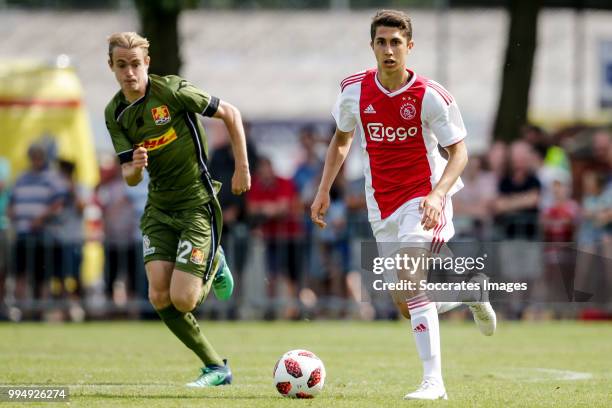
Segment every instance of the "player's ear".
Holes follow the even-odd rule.
[[[111,70],[113,69],[113,62],[111,57],[109,57],[108,62],[108,64]]]
[[[414,41],[413,40],[409,40],[411,41],[408,41],[407,46],[408,50],[411,50],[412,49],[414,45]]]
[[[144,60],[145,64],[147,67],[147,69],[150,64],[150,57],[151,56],[147,55]]]

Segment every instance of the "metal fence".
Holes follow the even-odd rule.
[[[202,317],[228,319],[321,318],[356,318],[361,319],[390,318],[397,316],[388,293],[372,287],[372,267],[365,259],[364,250],[374,244],[367,222],[355,222],[348,225],[346,233],[336,239],[324,239],[311,229],[296,239],[267,239],[253,232],[247,225],[239,224],[225,234],[223,244],[228,262],[236,279],[236,293],[229,302],[220,302],[211,295],[198,312]],[[127,244],[101,243],[104,260],[98,275],[84,280],[82,274],[83,254],[81,245],[62,243],[44,235],[16,236],[3,232],[0,245],[0,316],[14,320],[28,319],[69,320],[120,318],[147,318],[157,316],[147,300],[147,281],[142,259],[141,241]],[[559,317],[576,316],[587,307],[610,311],[612,304],[612,263],[608,253],[609,243],[602,242],[593,249],[578,248],[575,243],[548,243],[525,239],[480,241],[466,234],[459,234],[450,250],[454,257],[488,253],[490,266],[484,272],[499,282],[529,282],[529,291],[493,296],[502,311],[509,317],[521,317],[531,309]],[[494,225],[493,231],[505,230],[502,225]]]

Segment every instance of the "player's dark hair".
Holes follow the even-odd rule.
[[[412,26],[410,17],[406,13],[395,10],[379,10],[372,20],[371,27],[371,40],[374,40],[377,28],[381,26],[399,28],[409,42],[412,38]]]

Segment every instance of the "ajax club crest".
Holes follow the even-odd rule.
[[[414,105],[409,102],[404,104],[400,107],[400,114],[403,119],[408,120],[412,120],[416,115],[416,109]]]
[[[151,110],[154,121],[156,125],[163,125],[169,122],[171,119],[170,113],[168,108],[166,105],[162,105],[151,109]]]

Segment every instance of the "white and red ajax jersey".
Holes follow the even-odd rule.
[[[465,139],[466,131],[459,109],[450,93],[437,83],[408,71],[412,77],[405,86],[393,92],[386,90],[377,79],[377,69],[371,69],[348,77],[342,81],[340,93],[332,113],[339,130],[346,132],[354,130],[361,139],[366,185],[366,195],[370,222],[385,219],[403,204],[416,197],[426,196],[441,177],[447,162],[438,151],[438,144],[445,147]],[[453,194],[464,186],[459,179],[448,194]]]

